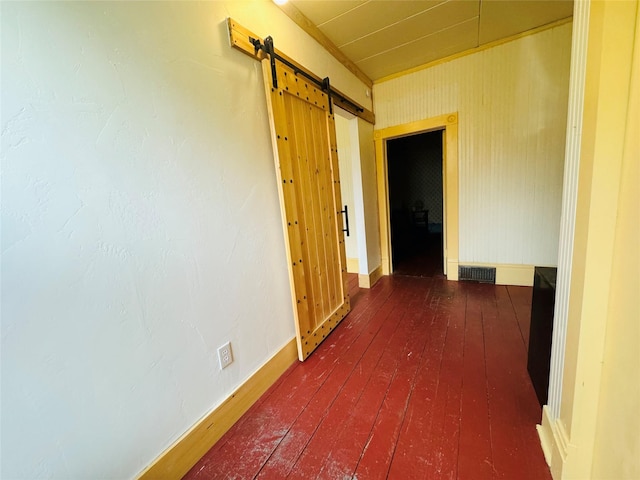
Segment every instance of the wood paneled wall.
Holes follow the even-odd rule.
[[[561,205],[571,43],[571,24],[569,23],[486,50],[374,85],[374,106],[376,114],[376,130],[453,112],[459,113],[460,235],[459,262],[541,265],[556,265]]]

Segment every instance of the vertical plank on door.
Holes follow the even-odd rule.
[[[294,310],[299,358],[303,361],[322,342],[351,309],[347,291],[346,258],[342,228],[338,221],[340,194],[334,120],[330,110],[329,98],[322,90],[288,67],[277,62],[277,86],[272,85],[271,69],[265,60],[263,70],[268,101],[281,203]]]

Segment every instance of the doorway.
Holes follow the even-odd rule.
[[[436,130],[389,140],[387,144],[387,170],[389,190],[390,225],[392,256],[392,267],[395,274],[425,277],[443,276],[443,130]]]
[[[458,281],[458,257],[459,243],[458,220],[458,117],[456,112],[426,119],[384,128],[374,132],[374,136],[378,191],[379,225],[382,275],[388,275],[393,272],[392,259],[390,214],[387,157],[388,144],[391,140],[426,132],[439,131],[442,135],[443,189],[443,217],[442,230],[443,252],[443,272],[448,280]]]

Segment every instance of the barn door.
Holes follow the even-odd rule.
[[[295,319],[299,360],[304,361],[349,312],[350,306],[347,288],[346,263],[334,117],[331,112],[328,95],[318,86],[279,61],[275,60],[275,74],[268,60],[262,61],[282,213]]]

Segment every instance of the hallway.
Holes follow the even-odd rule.
[[[442,237],[442,233],[432,233],[423,236],[420,240],[409,247],[405,247],[405,252],[394,252],[394,267],[393,271],[395,275],[402,275],[418,277],[436,277],[445,278],[443,271],[443,260]]]
[[[352,311],[307,362],[294,364],[184,478],[191,479],[250,478],[349,479],[497,479],[542,480],[551,478],[541,450],[535,427],[540,418],[540,409],[526,371],[526,353],[531,295],[531,288],[448,282],[441,277],[429,278],[384,277],[370,290],[358,290],[355,278],[351,276]]]

